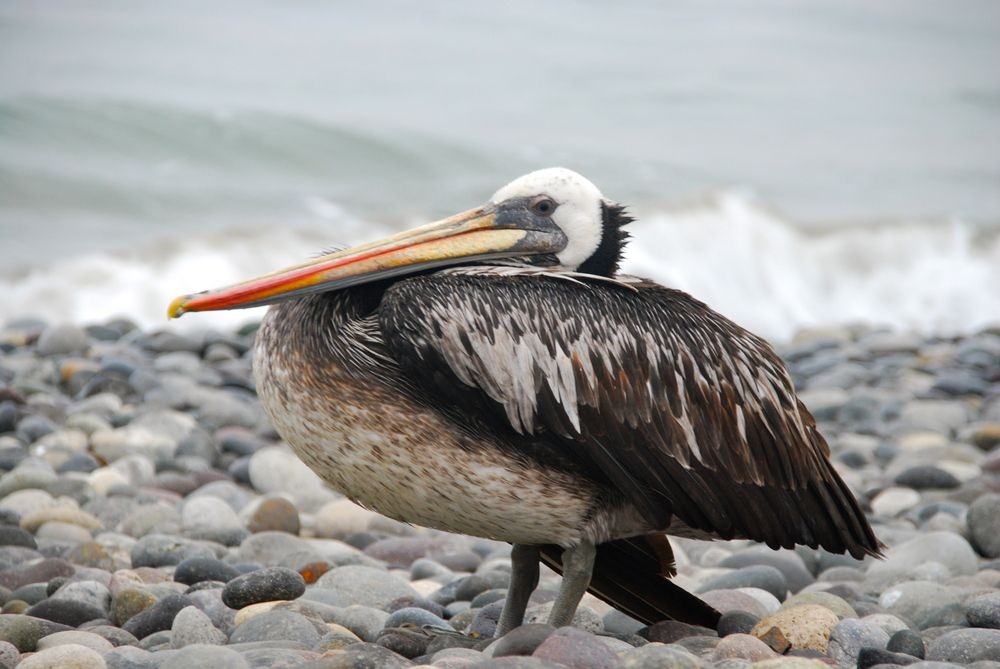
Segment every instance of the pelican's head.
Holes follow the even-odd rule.
[[[580,174],[564,168],[550,168],[529,173],[500,188],[485,205],[375,242],[324,255],[294,266],[223,288],[179,297],[170,304],[168,315],[173,318],[190,311],[203,311],[260,306],[311,293],[324,292],[424,270],[462,264],[509,261],[606,276],[615,275],[626,239],[622,226],[631,220],[621,206],[606,200],[596,186]]]

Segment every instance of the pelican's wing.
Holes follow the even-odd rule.
[[[380,305],[379,324],[388,346],[408,377],[430,396],[471,412],[490,411],[511,430],[553,441],[604,474],[651,521],[664,528],[674,514],[687,525],[726,537],[746,537],[786,548],[799,543],[860,555],[877,551],[877,542],[851,493],[830,464],[828,447],[795,392],[785,367],[768,344],[684,293],[644,281],[624,287],[542,274],[455,270],[404,280],[391,287]]]

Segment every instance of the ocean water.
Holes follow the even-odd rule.
[[[689,291],[756,332],[781,341],[803,326],[858,322],[953,335],[1000,322],[1000,13],[992,0],[888,0],[635,2],[616,8],[600,2],[410,3],[151,2],[0,2],[0,321],[26,315],[88,323],[123,314],[152,327],[223,327],[260,316],[250,312],[197,315],[168,325],[163,314],[171,297],[266,272],[333,246],[355,243],[473,206],[511,178],[538,167],[562,165],[579,170],[639,216],[625,268]]]

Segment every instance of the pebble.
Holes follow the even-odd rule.
[[[778,656],[773,650],[758,638],[746,633],[734,633],[723,638],[716,646],[712,654],[713,661],[718,661],[730,658],[744,659],[753,662],[761,661]]]
[[[948,587],[935,583],[923,581],[908,581],[891,587],[883,592],[879,599],[879,605],[888,612],[898,616],[922,629],[964,619],[960,596]]]
[[[962,483],[955,476],[947,471],[932,465],[917,465],[906,469],[897,475],[894,481],[896,485],[908,487],[916,490],[937,489],[950,489],[959,487]]]
[[[86,622],[105,617],[105,611],[84,602],[67,599],[60,599],[50,598],[33,605],[25,611],[26,615],[40,618],[72,627],[78,627]]]
[[[101,654],[90,648],[77,644],[65,644],[42,650],[22,660],[17,666],[21,669],[106,669],[107,665]]]
[[[148,608],[135,615],[122,625],[123,629],[134,635],[140,640],[156,632],[170,629],[176,615],[184,608],[191,605],[192,601],[186,596],[174,594],[165,597]]]
[[[862,648],[872,648],[885,649],[889,641],[889,634],[879,627],[855,618],[847,618],[839,622],[833,629],[830,635],[827,652],[831,658],[841,665],[852,665],[856,663],[860,652]]]
[[[113,648],[113,644],[103,637],[91,632],[77,631],[68,631],[58,632],[46,636],[39,640],[37,646],[37,650],[43,650],[49,648],[67,644],[77,644],[91,649],[103,654],[104,652]]]
[[[531,656],[544,660],[548,660],[564,666],[584,669],[614,669],[618,663],[618,659],[614,653],[595,636],[572,627],[566,627],[555,630],[537,648]]]
[[[970,625],[974,627],[1000,629],[1000,592],[995,592],[975,597],[965,603],[965,615]]]
[[[710,579],[697,589],[698,593],[722,589],[747,588],[759,588],[771,594],[780,601],[786,597],[788,590],[787,582],[782,572],[773,566],[765,565],[755,565],[738,569],[729,573],[720,575]]]
[[[519,656],[531,655],[547,638],[555,632],[555,628],[550,625],[541,623],[526,624],[512,630],[494,642],[489,648],[492,657]]]
[[[877,494],[871,501],[872,510],[877,516],[894,517],[918,505],[921,500],[920,494],[914,489],[907,487],[889,487]]]
[[[751,633],[762,640],[772,628],[778,628],[794,649],[806,649],[826,652],[832,630],[840,622],[836,614],[821,605],[806,604],[782,610],[761,620],[754,628]]]
[[[1000,662],[1000,630],[972,628],[968,629],[959,629],[944,633],[928,643],[926,651],[926,659],[930,661],[945,662],[951,662],[959,664],[968,664],[980,661]]]
[[[732,610],[722,614],[717,625],[717,632],[720,637],[724,637],[735,634],[749,634],[760,621],[760,617],[741,610]]]
[[[385,571],[371,567],[359,565],[348,565],[333,569],[322,575],[316,582],[316,587],[330,589],[343,596],[348,603],[382,609],[386,608],[393,600],[402,597],[418,597],[419,593],[411,586],[401,579],[387,575]]]
[[[650,644],[628,652],[621,658],[618,666],[622,669],[701,669],[701,664],[696,656],[683,649],[672,645]]]
[[[213,669],[250,669],[250,666],[241,654],[229,648],[219,646],[194,644],[179,650],[165,659],[158,667],[158,669],[192,669],[196,667],[209,667]]]
[[[734,589],[720,589],[699,593],[702,599],[722,613],[734,611],[741,611],[760,619],[777,610],[781,603],[774,600],[775,607],[771,609],[764,603],[749,593]]]
[[[210,618],[195,606],[187,606],[177,613],[171,625],[171,647],[177,649],[196,644],[221,645],[227,641],[226,635],[214,627]]]
[[[784,577],[787,589],[794,593],[798,592],[815,581],[813,574],[807,569],[800,556],[793,551],[775,551],[765,547],[756,547],[732,555],[722,560],[717,566],[727,568],[740,568],[758,565],[766,565],[778,569]],[[771,592],[781,600],[781,595]]]
[[[381,646],[370,643],[359,643],[348,647],[336,655],[335,663],[319,663],[302,665],[302,669],[351,669],[355,668],[404,669],[414,666],[409,660]],[[190,669],[179,667],[177,669]]]
[[[860,649],[857,659],[856,666],[860,669],[867,669],[880,665],[884,667],[897,666],[905,666],[919,662],[918,659],[904,654],[896,653],[886,650],[872,647]]]
[[[910,571],[921,567],[932,561],[941,564],[953,575],[970,575],[977,572],[977,558],[975,552],[966,540],[959,535],[951,532],[932,532],[912,538],[885,551],[885,559],[871,563],[866,576],[866,582],[884,587],[894,580]]]
[[[214,581],[227,583],[239,576],[239,572],[230,565],[212,557],[193,557],[181,561],[174,569],[174,580],[181,583],[192,585],[206,581]]]
[[[305,583],[301,575],[290,569],[283,567],[271,567],[250,572],[229,581],[222,592],[223,602],[231,608],[238,609],[251,604],[267,601],[295,599],[305,593]]]
[[[905,654],[922,659],[925,657],[925,646],[921,636],[915,632],[909,629],[902,629],[892,634],[886,647],[888,651]]]
[[[990,493],[979,496],[970,506],[967,517],[968,530],[971,541],[984,556],[991,558],[1000,558],[1000,494]]]
[[[62,324],[45,328],[39,336],[36,347],[37,353],[42,356],[65,355],[86,351],[88,345],[87,334],[83,329],[73,325]]]
[[[251,516],[247,524],[247,529],[251,532],[256,533],[266,531],[278,531],[296,535],[300,532],[301,524],[298,511],[294,504],[281,497],[270,497],[263,500]]]
[[[236,628],[230,636],[230,642],[235,643],[266,640],[271,641],[293,641],[301,643],[306,647],[311,647],[319,641],[320,635],[315,626],[305,617],[295,612],[282,610],[272,610],[260,614],[251,618]]]

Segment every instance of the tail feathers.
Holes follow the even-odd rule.
[[[716,629],[720,613],[699,598],[671,582],[668,577],[675,573],[672,554],[665,535],[651,535],[613,541],[598,545],[593,574],[588,591],[612,606],[647,625],[669,619]],[[554,545],[541,546],[542,562],[561,574],[561,549]]]

